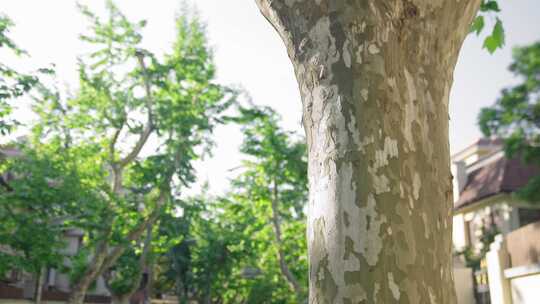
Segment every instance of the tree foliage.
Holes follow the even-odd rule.
[[[491,31],[484,39],[483,48],[487,49],[489,53],[494,53],[498,48],[502,48],[505,43],[505,35],[503,26],[502,22],[497,15],[501,11],[497,0],[482,0],[479,12],[473,21],[471,25],[471,32],[474,32],[478,37],[486,26],[486,19],[490,18],[493,22],[493,27]]]
[[[33,212],[38,196],[51,195],[41,203],[48,213],[61,212],[73,216],[60,223],[62,227],[79,228],[84,232],[84,248],[73,259],[87,263],[70,269],[74,288],[79,301],[94,280],[114,265],[119,258],[125,259],[138,244],[147,228],[153,226],[163,212],[172,212],[174,197],[196,179],[192,162],[209,153],[213,143],[211,135],[222,114],[235,100],[235,92],[214,82],[215,72],[212,55],[206,39],[204,26],[196,16],[183,12],[176,20],[176,38],[171,50],[161,58],[140,46],[145,21],[132,22],[110,1],[106,1],[107,15],[103,17],[95,14],[88,7],[80,6],[81,11],[90,23],[90,31],[81,36],[91,51],[79,58],[79,85],[77,91],[64,94],[54,86],[39,85],[39,94],[35,94],[32,108],[39,118],[34,125],[22,157],[11,159],[3,172],[23,168],[19,176],[25,176],[13,182],[14,191],[8,192],[2,200],[7,203],[15,195],[22,196],[14,213],[23,220],[23,210],[33,210],[26,215],[35,220],[41,220],[41,214]],[[38,160],[55,167],[47,172],[32,163]],[[14,229],[8,231],[4,240],[15,241]],[[54,239],[61,238],[61,230],[57,230]],[[62,179],[48,178],[45,174],[52,174]],[[29,197],[28,190],[34,190],[35,196]],[[54,186],[47,186],[46,180],[52,180]],[[64,204],[58,208],[53,204]],[[66,195],[63,191],[73,191]]]
[[[39,80],[36,75],[22,73],[0,61],[0,135],[5,135],[13,129],[19,123],[9,115],[12,113],[14,100],[31,90],[37,84]],[[18,57],[28,55],[23,49],[19,48],[15,42],[9,37],[9,32],[13,24],[10,18],[0,13],[0,51],[4,51]],[[49,69],[40,69],[38,74],[45,73],[49,74],[53,71]]]
[[[520,156],[527,163],[540,165],[540,41],[531,45],[514,49],[513,62],[509,68],[521,81],[517,85],[503,89],[500,96],[493,106],[482,109],[479,115],[478,122],[483,133],[487,136],[497,135],[505,139],[505,152],[510,157]],[[540,176],[533,178],[518,194],[522,198],[535,202],[540,201]]]
[[[44,267],[59,267],[63,257],[59,249],[65,246],[62,237],[63,233],[67,228],[66,223],[83,219],[84,215],[80,206],[91,200],[95,199],[82,182],[76,168],[70,166],[74,163],[69,159],[70,155],[54,153],[53,145],[43,146],[38,149],[31,149],[19,146],[21,156],[4,159],[1,168],[7,178],[0,194],[0,244],[10,247],[10,254],[0,253],[0,273],[10,270],[21,269],[31,273],[37,273]]]
[[[292,134],[279,129],[279,117],[270,109],[242,109],[239,116],[232,119],[240,125],[245,137],[241,149],[245,156],[241,172],[232,182],[232,189],[222,197],[212,197],[206,194],[179,203],[183,210],[183,216],[179,219],[168,221],[169,225],[174,224],[164,231],[169,235],[183,235],[167,254],[160,257],[156,267],[156,288],[162,291],[175,290],[181,301],[195,301],[201,303],[300,303],[305,299],[307,290],[307,267],[304,208],[307,194],[306,184],[307,170],[305,145]],[[298,283],[301,293],[299,297],[283,272],[281,262],[286,263],[287,268]],[[281,236],[277,241],[274,218],[278,220]]]
[[[0,274],[10,269],[20,269],[37,274],[45,268],[54,268],[70,276],[74,291],[83,295],[102,274],[113,297],[126,299],[141,286],[143,273],[150,269],[155,294],[176,294],[181,301],[236,303],[302,303],[307,295],[307,266],[304,210],[307,197],[307,169],[305,144],[301,138],[279,128],[279,116],[270,108],[240,108],[237,116],[225,116],[225,112],[235,101],[236,95],[234,91],[215,82],[215,68],[206,37],[204,24],[190,11],[182,11],[176,22],[176,38],[171,50],[161,57],[140,46],[146,21],[131,22],[111,1],[106,1],[107,16],[96,15],[89,7],[80,6],[80,10],[90,23],[89,31],[80,36],[90,51],[79,58],[79,83],[75,91],[65,92],[54,86],[54,80],[45,84],[31,75],[31,87],[17,87],[18,74],[13,71],[2,100],[11,100],[35,88],[31,105],[38,119],[32,123],[26,140],[12,145],[20,156],[1,159],[0,172],[9,178],[0,191],[0,244],[12,251],[0,253]],[[205,191],[199,196],[184,198],[179,194],[196,180],[193,162],[210,153],[213,143],[212,132],[217,125],[226,122],[238,123],[244,135],[241,151],[245,158],[238,176],[232,181],[230,191],[218,198]],[[65,232],[74,228],[83,233],[82,244],[74,255],[66,255]],[[1,30],[3,45],[20,52]],[[69,267],[63,264],[65,257],[70,259]],[[9,111],[2,117],[10,119]]]

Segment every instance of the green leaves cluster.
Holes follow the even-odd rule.
[[[241,172],[232,182],[232,189],[222,197],[200,196],[179,203],[184,211],[182,218],[168,223],[177,223],[176,229],[169,230],[171,234],[183,236],[166,255],[159,258],[156,269],[158,273],[156,288],[163,292],[174,290],[182,301],[194,301],[201,303],[300,303],[307,295],[307,265],[304,210],[307,197],[307,169],[305,144],[293,134],[282,130],[279,126],[279,117],[270,108],[240,108],[240,115],[230,119],[240,125],[245,138],[240,149],[245,156]],[[280,270],[279,251],[284,254],[284,261],[302,288],[301,301]],[[276,210],[281,235],[278,242],[273,219]]]
[[[531,45],[514,49],[513,62],[508,69],[521,79],[520,83],[514,86],[503,89],[500,96],[493,106],[482,109],[477,120],[482,132],[487,136],[497,135],[505,139],[505,151],[509,157],[520,157],[527,163],[540,165],[540,41]],[[520,197],[535,202],[540,201],[540,177],[536,177],[530,181],[528,185],[519,192]]]
[[[5,173],[4,184],[0,191],[0,244],[11,249],[9,254],[3,253],[0,257],[0,273],[10,270],[21,269],[31,273],[37,273],[44,267],[61,267],[62,256],[59,248],[65,247],[63,235],[68,228],[68,223],[77,221],[83,222],[88,220],[84,210],[81,206],[96,199],[86,186],[78,168],[74,167],[69,155],[56,153],[53,144],[39,149],[29,149],[19,145],[20,157],[3,159],[0,170]]]
[[[479,13],[472,22],[470,32],[474,32],[477,36],[481,34],[486,24],[486,17],[489,17],[495,15],[500,12],[500,9],[497,0],[482,0],[480,7]],[[503,26],[501,20],[497,17],[491,17],[492,19],[494,18],[494,24],[491,33],[484,38],[483,48],[487,49],[489,53],[494,53],[496,49],[504,47],[505,41],[505,35]]]
[[[37,84],[38,80],[36,76],[21,73],[12,68],[4,63],[0,62],[0,135],[5,135],[13,129],[17,125],[17,121],[9,117],[12,111],[13,101],[17,98],[28,92],[33,87]],[[26,55],[26,52],[17,46],[13,40],[9,36],[9,29],[13,26],[13,22],[7,16],[0,14],[0,50],[7,51],[17,56],[21,56]],[[49,70],[44,69],[41,71],[50,73]]]

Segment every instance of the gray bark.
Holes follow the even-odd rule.
[[[47,269],[46,267],[42,267],[37,275],[36,280],[35,292],[34,297],[34,303],[36,304],[40,304],[42,303],[42,299],[43,287],[45,281],[45,277],[47,273]]]
[[[261,12],[275,28],[283,40],[295,70],[303,102],[303,121],[309,148],[309,182],[308,243],[310,270],[310,303],[456,303],[452,277],[451,236],[452,185],[449,165],[448,120],[448,103],[453,71],[460,48],[479,5],[480,0],[458,1],[429,0],[362,1],[329,0],[256,0]]]

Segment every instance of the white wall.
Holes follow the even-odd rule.
[[[514,278],[510,281],[511,284],[513,304],[536,304],[540,303],[540,273],[537,274],[526,276]]]
[[[458,214],[453,216],[453,227],[452,238],[454,249],[458,251],[462,250],[467,244],[466,245],[465,224],[463,214]]]
[[[475,303],[473,287],[473,279],[472,268],[454,268],[454,279],[457,298],[457,304],[473,304]]]

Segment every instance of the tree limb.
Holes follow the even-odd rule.
[[[275,234],[278,252],[278,260],[280,265],[280,269],[283,275],[288,282],[290,286],[296,294],[299,301],[303,300],[302,290],[300,285],[298,281],[294,275],[290,270],[285,260],[285,254],[283,250],[283,243],[280,224],[279,221],[278,198],[278,194],[279,194],[276,180],[274,177],[273,184],[271,203],[272,217],[272,222]]]
[[[119,166],[124,167],[134,160],[138,155],[144,146],[148,139],[154,129],[153,117],[152,106],[154,102],[151,90],[150,81],[148,75],[146,66],[144,62],[144,55],[141,51],[137,51],[136,54],[140,66],[143,72],[144,84],[146,93],[146,97],[145,101],[147,110],[147,120],[144,128],[136,144],[130,153],[124,158],[119,161]]]

